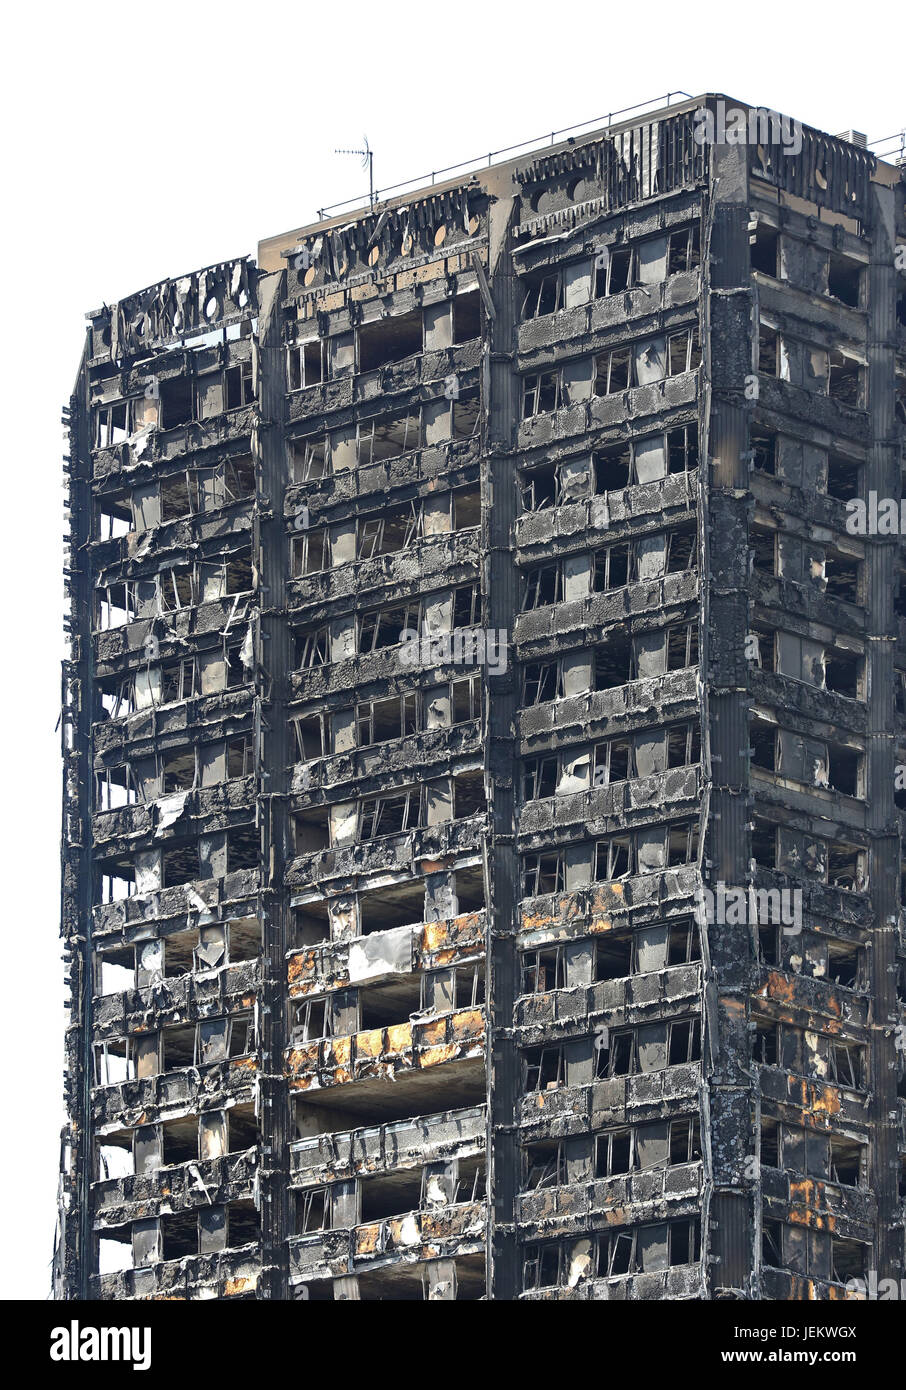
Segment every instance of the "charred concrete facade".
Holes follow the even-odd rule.
[[[903,1278],[906,1199],[906,858],[897,768],[906,762],[906,554],[901,534],[854,534],[847,502],[901,496],[906,424],[906,216],[903,173],[847,141],[802,129],[800,146],[700,142],[697,113],[708,97],[263,242],[257,255],[159,284],[93,315],[68,410],[70,655],[64,666],[63,939],[72,996],[55,1292],[61,1298],[471,1299],[860,1298],[854,1278]],[[800,893],[796,922],[701,910],[721,886]]]

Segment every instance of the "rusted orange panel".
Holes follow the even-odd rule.
[[[476,1038],[482,1036],[484,1031],[484,1018],[482,1009],[477,1008],[459,1011],[453,1014],[451,1020],[452,1033],[455,1038]]]
[[[384,1050],[385,1029],[372,1029],[355,1034],[356,1042],[356,1058],[379,1058]]]
[[[448,939],[448,929],[450,924],[446,921],[437,921],[423,923],[421,938],[421,949],[428,952],[437,951]]]
[[[244,1069],[253,1072],[257,1071],[257,1061],[255,1057],[251,1056],[247,1056],[229,1060],[229,1065],[232,1070]]]
[[[355,1255],[362,1255],[373,1254],[378,1249],[380,1237],[381,1223],[379,1222],[357,1227],[355,1231]]]
[[[286,1067],[290,1072],[295,1073],[308,1070],[317,1066],[318,1058],[318,1044],[314,1043],[301,1047],[288,1049],[285,1058]]]
[[[419,1065],[422,1069],[441,1064],[457,1057],[460,1051],[458,1044],[454,1043],[439,1045],[427,1048],[419,1053]]]
[[[411,1050],[413,1041],[413,1030],[410,1022],[388,1026],[386,1030],[387,1044],[387,1051],[391,1053],[401,1053]]]
[[[227,1297],[237,1295],[251,1290],[257,1287],[258,1275],[247,1277],[238,1277],[227,1279],[224,1285],[224,1296]]]
[[[420,1044],[429,1045],[435,1045],[446,1041],[447,1033],[447,1017],[443,1016],[437,1019],[424,1021],[416,1025],[416,1038]]]

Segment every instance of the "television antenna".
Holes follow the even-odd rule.
[[[364,149],[335,149],[335,153],[360,156],[363,169],[367,165],[369,173],[369,201],[371,209],[374,209],[375,197],[373,182],[373,152],[368,144],[367,136],[363,136]]]

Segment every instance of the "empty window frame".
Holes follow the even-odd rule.
[[[130,764],[126,763],[118,767],[96,771],[94,775],[95,784],[94,810],[99,811],[108,811],[134,804],[139,800],[138,789],[134,781]]]
[[[522,608],[523,612],[532,610],[561,602],[564,597],[563,570],[562,562],[559,561],[535,567],[527,571],[524,581],[524,594]]]
[[[423,518],[421,504],[413,501],[396,515],[387,513],[371,518],[359,518],[357,525],[357,559],[367,560],[383,554],[395,553],[409,548],[415,541],[423,536]]]
[[[94,524],[94,540],[103,541],[122,537],[135,529],[134,520],[129,498],[102,497],[95,499]]]
[[[701,352],[699,332],[697,327],[668,335],[667,348],[667,376],[674,376],[697,370],[701,363]]]
[[[667,672],[698,665],[698,625],[696,621],[667,628]]]
[[[592,783],[595,788],[600,788],[635,777],[634,746],[630,739],[620,739],[614,738],[598,744],[594,747]]]
[[[777,475],[778,438],[775,433],[753,427],[750,431],[750,446],[753,468],[757,471],[772,476]]]
[[[636,664],[631,640],[623,628],[612,630],[608,636],[608,640],[595,646],[592,650],[593,658],[593,688],[598,691],[615,688],[636,678]]]
[[[404,737],[418,731],[418,692],[411,692],[379,700],[368,701],[359,704],[356,711],[357,745],[363,747],[379,744]]]
[[[557,754],[547,754],[526,758],[523,763],[523,801],[527,802],[550,797],[555,795],[559,776],[559,760]]]
[[[358,370],[363,373],[402,361],[423,352],[423,318],[421,308],[405,314],[395,315],[360,326],[356,331],[358,362]]]
[[[545,993],[566,987],[565,953],[562,946],[550,946],[523,952],[521,957],[522,973],[522,991],[524,995]]]
[[[404,631],[419,631],[420,605],[415,602],[398,608],[377,610],[361,615],[358,620],[358,653],[364,654],[399,645]]]
[[[853,308],[860,307],[863,274],[863,265],[849,256],[831,253],[828,262],[828,295]]]
[[[161,479],[159,487],[160,505],[160,518],[162,524],[170,521],[201,512],[204,506],[199,470],[186,469],[185,473],[172,475]]]
[[[560,468],[553,464],[544,464],[540,467],[523,473],[522,494],[522,506],[524,511],[535,511],[559,505],[561,500]]]
[[[296,533],[292,538],[291,573],[294,579],[310,574],[321,572],[330,567],[329,534],[326,527]]]
[[[311,713],[294,717],[289,720],[293,732],[295,749],[298,761],[306,762],[326,756],[330,750],[330,715],[325,710],[318,710]]]
[[[330,663],[330,645],[327,625],[308,629],[297,629],[294,633],[294,642],[295,648],[294,663],[295,669],[312,669]]]
[[[522,313],[523,320],[535,318],[556,312],[562,307],[562,276],[558,270],[531,274],[526,277],[527,287],[523,302]]]
[[[559,370],[527,375],[523,380],[523,393],[522,418],[526,419],[542,413],[549,413],[558,409],[561,403],[561,384]]]
[[[780,338],[777,330],[761,321],[759,325],[758,348],[758,370],[762,375],[777,377],[779,373],[779,362]]]
[[[866,1084],[866,1049],[861,1045],[837,1038],[833,1038],[829,1041],[828,1060],[828,1078],[833,1082],[852,1089],[863,1089]]]
[[[223,393],[225,410],[229,411],[249,405],[255,400],[252,365],[251,361],[247,361],[229,368],[224,373],[224,382]]]
[[[554,1090],[566,1085],[566,1069],[563,1046],[541,1046],[526,1050],[523,1055],[523,1089],[526,1094]]]
[[[482,691],[480,675],[476,674],[466,678],[452,682],[450,686],[450,696],[452,711],[451,715],[452,725],[480,718],[482,710]]]
[[[528,706],[537,705],[563,696],[564,692],[562,663],[557,659],[546,661],[527,663],[523,669],[523,705]]]
[[[565,891],[565,870],[563,850],[550,850],[531,853],[523,856],[522,887],[522,896],[526,898]]]
[[[568,1182],[568,1175],[565,1143],[560,1140],[546,1140],[524,1146],[522,1151],[523,1165],[523,1191],[532,1191],[562,1186]]]
[[[698,720],[691,720],[667,728],[667,767],[672,768],[697,764],[701,759],[701,728]]]
[[[287,383],[289,392],[297,391],[322,382],[326,379],[326,360],[327,344],[326,339],[316,337],[303,342],[299,342],[287,348]]]
[[[95,591],[96,630],[107,631],[132,622],[137,614],[137,605],[135,591],[136,581],[128,580],[121,583],[99,586]]]
[[[359,840],[364,841],[395,834],[420,826],[423,822],[424,785],[383,796],[375,796],[362,799],[359,808]]]
[[[329,458],[324,437],[316,440],[296,440],[291,446],[291,475],[293,483],[300,483],[318,480],[330,474]]]
[[[619,542],[593,551],[593,591],[600,592],[624,587],[636,578],[634,559],[634,549],[629,542]]]
[[[100,405],[94,407],[94,447],[100,449],[112,447],[127,440],[134,431],[134,400],[122,400]]]
[[[860,464],[832,452],[828,454],[826,491],[828,496],[844,502],[857,498],[861,495],[861,481],[862,469]]]
[[[598,356],[595,360],[594,395],[601,396],[620,393],[630,388],[633,384],[633,349],[627,346],[613,349]]]
[[[697,533],[689,527],[672,529],[666,533],[666,574],[697,570]]]
[[[363,467],[380,460],[398,457],[418,449],[422,444],[420,415],[418,409],[400,416],[389,416],[358,423],[357,432],[357,457],[359,466]]]
[[[662,439],[666,460],[666,472],[671,475],[688,472],[697,468],[699,459],[697,424],[674,427],[661,436],[647,436],[643,439],[613,445],[597,450],[593,455],[595,493],[601,494],[640,483],[636,466],[636,456],[641,450],[647,455],[647,447],[653,440]]]

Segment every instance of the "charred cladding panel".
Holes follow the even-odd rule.
[[[64,667],[63,929],[71,998],[56,1297],[324,1300],[854,1298],[903,1269],[906,951],[900,781],[906,750],[898,526],[904,427],[903,178],[864,149],[710,96],[263,242],[258,254],[162,282],[92,315],[68,423],[70,651]]]

